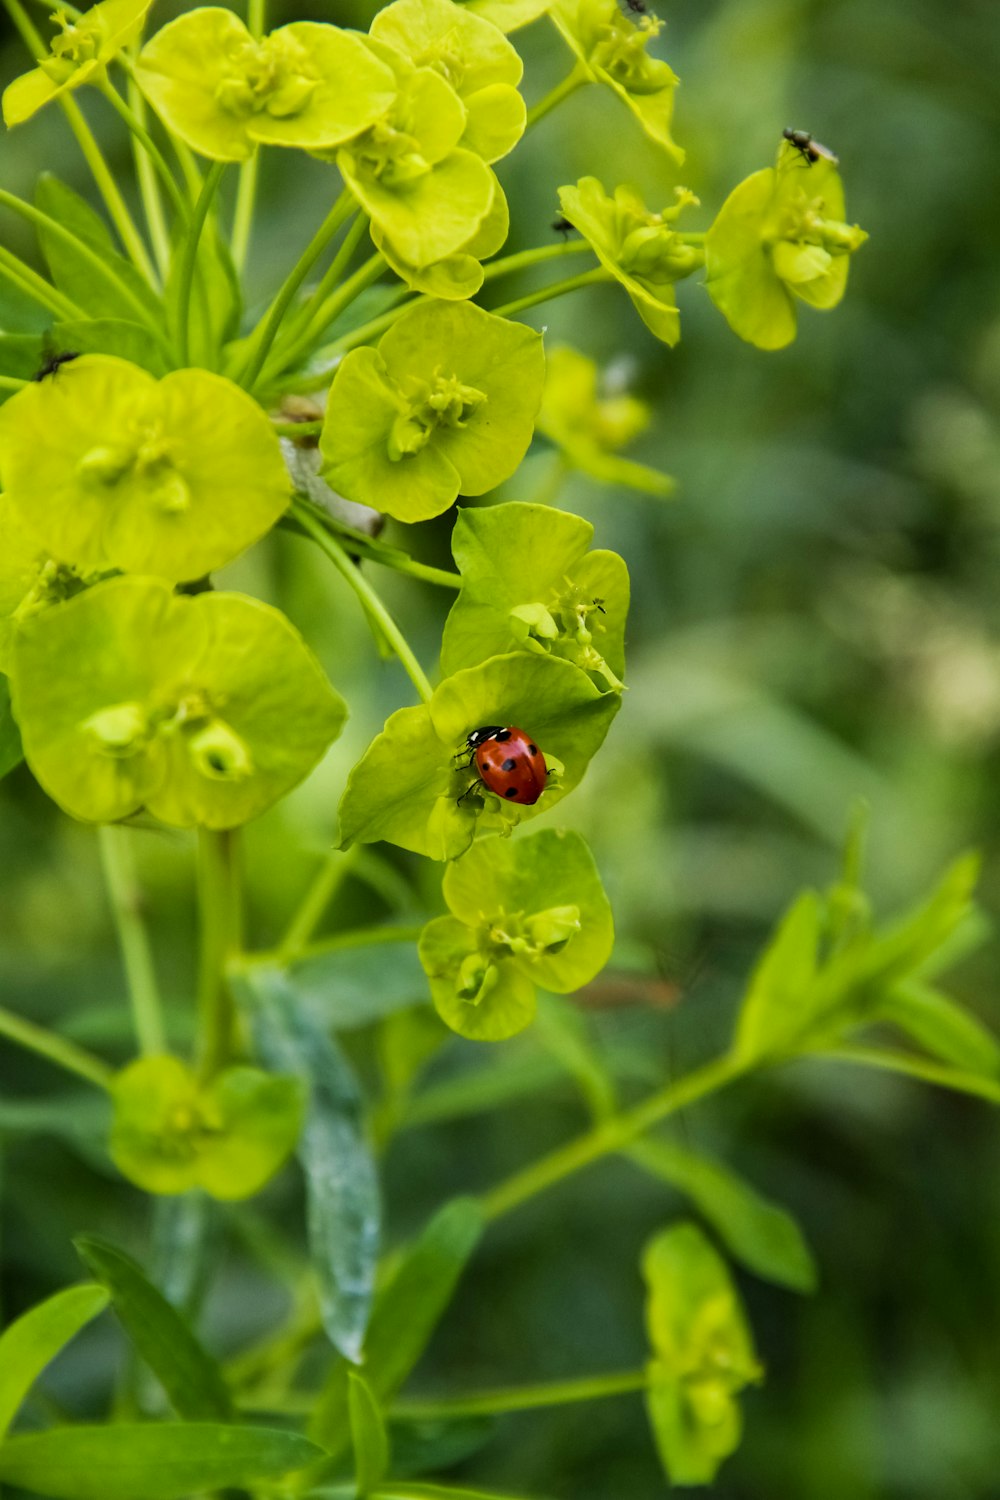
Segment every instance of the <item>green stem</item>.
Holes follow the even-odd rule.
[[[139,321],[162,343],[162,336],[152,313],[101,254],[51,216],[0,188],[0,204],[34,225],[52,235],[70,248],[83,263],[127,302]]]
[[[328,852],[279,944],[278,951],[285,963],[294,960],[306,946],[321,918],[349,872],[355,853],[334,849]]]
[[[388,924],[337,933],[313,943],[304,944],[299,950],[298,957],[300,961],[323,957],[329,954],[361,947],[368,947],[392,944],[414,943],[419,939],[425,923],[392,925]]]
[[[253,220],[259,171],[260,147],[255,147],[250,157],[240,165],[231,242],[231,252],[236,273],[242,276],[246,263]]]
[[[0,245],[0,273],[24,294],[54,314],[56,318],[66,321],[85,317],[84,311],[60,292],[30,267],[4,247]]]
[[[58,101],[84,156],[129,257],[154,289],[158,285],[156,271],[111,172],[78,104],[69,94],[60,97]],[[49,49],[18,0],[3,0],[33,58],[45,58]]]
[[[600,282],[613,280],[612,274],[600,266],[582,274],[537,290],[502,306],[491,310],[495,315],[510,318],[531,307],[576,290]]]
[[[995,1104],[1000,1104],[1000,1080],[968,1073],[919,1057],[886,1049],[844,1045],[832,1050],[815,1054],[819,1059],[837,1061],[885,1070],[976,1097]]]
[[[317,309],[306,332],[289,348],[283,351],[281,362],[284,366],[291,365],[307,351],[314,338],[349,306],[351,302],[380,276],[385,268],[386,262],[380,252],[376,252],[360,267]]]
[[[320,436],[325,424],[321,419],[314,421],[292,422],[273,421],[272,426],[275,433],[280,436],[296,440],[300,439]]]
[[[325,348],[327,353],[339,355],[361,344],[368,343],[392,326],[401,316],[419,304],[431,300],[427,294],[419,294],[405,299],[392,308],[345,334]]]
[[[120,95],[106,76],[100,91],[120,116],[145,154],[166,189],[175,209],[184,220],[188,217],[188,206],[183,194],[166,161],[152,137],[140,119]]]
[[[200,237],[210,208],[219,186],[226,163],[214,161],[205,178],[188,224],[179,279],[176,334],[181,367],[187,367],[190,361],[189,343],[190,333],[190,308]]]
[[[304,336],[308,337],[313,324],[326,299],[337,287],[344,270],[352,257],[371,222],[366,214],[359,212],[348,229],[330,265],[313,293],[303,306],[287,331],[287,340],[279,339],[276,346],[281,347],[283,342],[298,343]]]
[[[137,138],[133,135],[133,154],[140,194],[144,207],[148,229],[161,280],[167,279],[170,263],[170,237],[167,227],[157,173],[149,156]],[[146,128],[146,107],[145,100],[130,70],[127,77],[128,100],[133,113],[144,129]]]
[[[313,512],[316,519],[339,539],[350,556],[375,562],[392,570],[433,585],[458,590],[463,586],[460,574],[416,561],[407,554],[336,520],[333,516],[315,508]],[[307,427],[312,424],[274,424],[281,435],[294,437],[296,428]],[[290,530],[299,530],[298,524],[289,518],[283,518],[279,524]],[[294,431],[287,433],[282,431],[282,426],[290,426]]]
[[[7,390],[15,392],[23,388],[31,383],[30,381],[13,377],[4,376],[0,376],[0,389]]]
[[[227,964],[241,951],[242,924],[238,868],[238,830],[217,831],[201,829],[198,835],[198,884],[200,927],[200,951],[197,995],[198,1013],[198,1057],[200,1076],[209,1080],[227,1062],[231,1049],[234,1012],[225,974]]]
[[[292,503],[291,512],[300,525],[325,553],[361,601],[367,612],[379,625],[407,673],[422,700],[429,701],[434,691],[404,636],[379,596],[337,540],[327,532],[308,507],[297,500]]]
[[[251,338],[248,356],[242,371],[236,378],[247,390],[252,388],[260,374],[285,315],[299,287],[313,265],[354,209],[355,199],[346,187],[338,197],[330,211],[280,288],[263,320],[259,323]]]
[[[445,1397],[434,1400],[402,1398],[392,1402],[392,1416],[409,1421],[434,1421],[529,1410],[587,1401],[646,1390],[649,1377],[644,1369],[567,1380],[486,1390],[470,1396]]]
[[[655,1093],[630,1110],[614,1116],[511,1176],[481,1197],[480,1204],[487,1221],[494,1221],[577,1171],[606,1156],[617,1152],[660,1121],[729,1084],[750,1070],[755,1064],[728,1052]]]
[[[135,1031],[141,1053],[153,1056],[166,1050],[161,1004],[150,946],[142,914],[143,900],[135,869],[129,830],[103,824],[98,832],[102,865],[127,978]]]
[[[556,86],[530,109],[527,114],[526,129],[529,129],[543,118],[552,110],[582,86],[593,81],[581,64],[577,64],[562,82]]]
[[[493,261],[484,266],[484,282],[552,260],[581,253],[593,252],[592,247],[586,239],[580,239],[535,248],[509,255]]]
[[[0,1035],[106,1091],[110,1090],[114,1071],[100,1059],[66,1039],[7,1010],[0,1008]]]

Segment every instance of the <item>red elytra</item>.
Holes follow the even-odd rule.
[[[471,732],[467,738],[467,746],[472,753],[481,780],[487,789],[503,799],[523,805],[532,805],[538,801],[546,785],[547,772],[544,757],[532,738],[526,731],[514,726],[485,726]]]

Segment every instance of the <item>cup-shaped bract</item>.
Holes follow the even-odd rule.
[[[506,34],[522,28],[539,18],[551,8],[552,0],[464,0],[463,9],[489,21]]]
[[[588,676],[570,663],[550,656],[515,653],[495,657],[476,667],[458,672],[441,683],[428,703],[394,712],[351,773],[340,807],[340,845],[385,840],[437,860],[457,859],[480,833],[508,832],[512,826],[550,808],[579,782],[604,739],[621,701],[617,694],[601,693]],[[479,785],[465,748],[468,734],[486,725],[512,725],[530,732],[554,774],[538,802],[532,806],[508,803]]]
[[[680,1486],[710,1484],[721,1462],[739,1446],[743,1420],[736,1396],[748,1384],[761,1380],[763,1372],[755,1354],[750,1327],[725,1262],[696,1225],[680,1222],[657,1235],[645,1247],[642,1269],[648,1286],[647,1325],[653,1353],[646,1399],[647,1409],[661,1459],[672,1484]]]
[[[675,487],[673,478],[655,469],[619,456],[619,450],[647,429],[652,413],[648,405],[624,389],[601,393],[597,362],[566,344],[547,350],[545,387],[536,429],[557,446],[566,464],[603,483],[618,485],[662,497],[672,494]]]
[[[231,828],[254,818],[304,778],[342,728],[347,710],[296,630],[277,609],[241,595],[209,592],[192,597],[174,595],[160,579],[124,577],[98,584],[76,598],[22,621],[11,650],[12,698],[28,764],[45,790],[71,815],[89,822],[116,821],[144,808],[168,825]]]
[[[448,616],[442,642],[441,669],[447,675],[513,649],[566,659],[589,674],[599,689],[621,691],[624,668],[624,632],[629,600],[629,575],[623,559],[612,551],[590,549],[593,526],[577,516],[542,505],[511,502],[459,512],[453,535],[452,548],[463,586]]]
[[[8,128],[24,122],[50,101],[91,81],[98,81],[103,69],[125,47],[138,37],[152,0],[101,0],[87,11],[72,16],[57,8],[52,18],[60,29],[52,40],[48,56],[38,60],[38,67],[14,80],[4,92],[2,100],[3,119]]]
[[[258,1192],[283,1164],[297,1142],[304,1114],[305,1090],[299,1078],[270,1074],[248,1066],[229,1067],[208,1083],[201,1083],[184,1063],[169,1054],[141,1057],[119,1073],[112,1084],[113,1119],[109,1147],[111,1158],[125,1177],[149,1193],[170,1196],[198,1188],[223,1201],[242,1200]]]
[[[446,868],[442,890],[451,915],[430,921],[420,938],[418,953],[429,980],[434,1005],[447,1025],[469,1039],[491,1041],[504,1040],[527,1026],[535,1015],[535,985],[565,994],[591,981],[608,961],[614,942],[613,917],[593,859],[585,841],[575,832],[544,830],[525,838],[482,841]]]
[[[16,515],[51,555],[84,571],[117,568],[179,581],[196,579],[232,560],[274,525],[291,498],[291,487],[277,438],[265,413],[245,392],[223,376],[196,369],[175,371],[160,380],[127,361],[112,356],[86,355],[61,368],[58,379],[26,385],[0,409],[0,468],[7,497]]]
[[[797,330],[797,299],[823,311],[837,306],[845,292],[851,255],[868,239],[864,230],[845,222],[844,190],[835,159],[823,156],[813,163],[788,142],[781,142],[776,167],[759,170],[734,189],[724,203],[705,240],[707,291],[739,337],[762,349],[780,349],[793,341]]]
[[[670,154],[679,165],[686,154],[672,139],[671,128],[675,90],[680,80],[665,61],[651,57],[646,49],[663,28],[663,22],[649,14],[627,13],[616,0],[553,0],[550,15],[580,63],[593,80],[610,87],[635,116],[645,134]]]
[[[34,596],[44,592],[44,578],[47,570],[53,573],[58,569],[39,546],[36,538],[23,524],[5,496],[0,493],[0,672],[7,672],[10,646],[18,618],[31,610]]]
[[[506,241],[509,230],[509,213],[507,201],[499,183],[495,179],[493,203],[473,237],[452,254],[423,267],[414,266],[405,261],[375,222],[371,226],[372,240],[396,275],[414,291],[445,300],[463,300],[475,295],[482,285],[484,278],[482,261],[497,253]]]
[[[255,39],[234,12],[220,7],[203,7],[187,12],[167,24],[146,43],[135,68],[142,89],[170,129],[197,152],[217,161],[242,161],[251,156],[258,143],[317,150],[335,148],[368,128],[392,106],[396,87],[394,74],[356,35],[324,22],[295,22]]]
[[[527,111],[518,89],[524,68],[519,53],[491,21],[484,20],[453,0],[397,0],[377,13],[370,28],[372,38],[390,45],[418,67],[430,67],[447,79],[466,109],[466,124],[460,144],[481,156],[486,162],[494,162],[510,152],[524,133]]]
[[[544,356],[539,333],[468,304],[436,300],[422,303],[400,317],[375,347],[352,350],[339,365],[329,395],[320,446],[325,462],[324,476],[341,495],[410,523],[442,514],[459,495],[482,495],[514,473],[530,443],[544,383]]]
[[[335,153],[341,175],[373,222],[405,262],[420,268],[459,251],[474,235],[489,212],[493,200],[496,178],[480,155],[460,144],[467,125],[467,112],[457,93],[441,74],[430,67],[418,67],[388,43],[371,36],[365,40],[372,53],[395,73],[397,97],[384,117]]]
[[[687,276],[703,262],[699,251],[683,242],[673,225],[678,215],[688,204],[698,202],[686,189],[677,189],[677,204],[659,213],[650,213],[636,189],[623,185],[616,188],[613,197],[608,196],[598,179],[586,176],[574,186],[564,186],[558,191],[563,214],[586,239],[605,268],[625,287],[636,309],[652,334],[673,347],[680,339],[680,320],[673,289],[675,282]]]

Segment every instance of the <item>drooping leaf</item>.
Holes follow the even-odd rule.
[[[233,985],[249,1019],[260,1053],[270,1066],[305,1080],[311,1095],[297,1152],[306,1176],[308,1198],[307,1217],[312,1265],[317,1278],[323,1326],[335,1347],[356,1364],[360,1359],[371,1306],[378,1252],[380,1213],[377,1174],[372,1152],[364,1131],[361,1099],[356,1080],[342,1052],[297,993],[292,978],[283,970],[258,965],[234,971]]]
[[[692,1201],[726,1245],[732,1255],[761,1277],[800,1292],[814,1292],[817,1282],[817,1271],[813,1256],[794,1218],[785,1209],[767,1199],[729,1167],[669,1140],[649,1138],[632,1143],[627,1153],[640,1167],[670,1184]]]
[[[0,1481],[58,1500],[170,1500],[183,1500],[195,1493],[252,1485],[282,1478],[322,1458],[322,1451],[299,1434],[274,1429],[207,1423],[164,1423],[58,1427],[10,1439],[0,1451]]]
[[[357,1492],[359,1497],[368,1496],[384,1477],[389,1466],[390,1456],[389,1442],[385,1423],[378,1403],[368,1383],[356,1371],[350,1370],[348,1378],[348,1398],[351,1432],[353,1441]]]
[[[108,1304],[108,1294],[104,1287],[91,1283],[65,1289],[32,1308],[5,1329],[0,1337],[0,1444],[28,1391],[48,1364],[71,1339]]]
[[[135,1349],[155,1373],[178,1415],[191,1421],[210,1420],[226,1421],[232,1419],[232,1406],[224,1378],[216,1361],[206,1352],[183,1317],[147,1278],[138,1264],[131,1257],[103,1238],[85,1235],[74,1238],[74,1245],[84,1262],[111,1295],[113,1307]]]

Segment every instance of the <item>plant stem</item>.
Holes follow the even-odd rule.
[[[647,1372],[642,1369],[559,1381],[486,1390],[470,1396],[445,1397],[434,1400],[403,1398],[392,1402],[392,1416],[409,1421],[434,1421],[529,1410],[592,1400],[645,1390],[648,1384]]]
[[[30,267],[4,247],[0,245],[0,272],[23,293],[62,320],[72,320],[85,317],[84,311],[60,292]]]
[[[187,228],[179,281],[176,334],[181,367],[187,367],[189,363],[190,314],[191,294],[194,281],[200,237],[211,205],[219,186],[226,163],[214,161],[205,178]]]
[[[555,259],[586,252],[593,253],[592,247],[586,239],[580,239],[535,248],[509,255],[488,263],[483,268],[485,281]]]
[[[198,836],[198,885],[200,924],[200,950],[197,997],[198,1009],[198,1057],[200,1077],[209,1080],[227,1061],[231,1048],[234,1012],[225,974],[227,964],[240,952],[242,919],[238,867],[238,830],[200,830]]]
[[[405,313],[419,304],[431,299],[424,293],[405,299],[392,308],[356,328],[349,331],[326,347],[326,352],[340,354],[360,345],[371,341],[391,326]]]
[[[324,913],[349,872],[356,852],[331,849],[324,858],[298,909],[293,916],[278,947],[278,951],[285,963],[290,962],[304,949]]]
[[[139,189],[145,211],[148,230],[161,280],[165,280],[169,271],[171,249],[157,174],[147,152],[142,147],[138,139],[133,135],[133,152]],[[146,107],[145,100],[130,70],[127,76],[128,101],[133,112],[145,130],[146,126]]]
[[[107,164],[79,106],[69,94],[61,96],[58,101],[85,158],[129,257],[153,287],[158,287],[156,271]],[[36,59],[45,57],[49,49],[18,0],[3,0],[30,53]]]
[[[371,561],[408,576],[437,586],[457,590],[462,587],[462,577],[457,573],[418,562],[402,551],[384,544],[371,537],[335,520],[332,516],[315,507],[313,513],[320,524],[333,533],[342,543],[349,556]],[[282,426],[307,427],[313,424],[275,424],[282,436],[294,436],[295,432],[283,433]],[[284,518],[280,523],[290,530],[298,530],[298,525]]]
[[[819,1058],[881,1069],[974,1096],[995,1104],[1000,1104],[1000,1079],[968,1073],[917,1056],[881,1048],[844,1045],[831,1050],[815,1054]]]
[[[433,691],[427,678],[404,636],[379,596],[337,540],[330,535],[302,502],[295,500],[290,510],[297,521],[326,554],[356,594],[371,617],[377,622],[410,678],[422,701],[429,701]]]
[[[561,83],[557,85],[527,112],[526,129],[529,129],[579,88],[584,85],[593,81],[581,64],[577,64]]]
[[[287,343],[296,343],[308,332],[318,312],[326,299],[337,286],[344,271],[366,231],[370,222],[367,215],[359,211],[346,233],[330,265],[313,293],[300,310],[287,332]],[[280,348],[283,340],[279,339],[277,343]]]
[[[600,266],[582,274],[537,290],[502,306],[491,310],[495,315],[510,318],[533,306],[589,285],[614,279],[610,273]]]
[[[136,141],[141,147],[167,190],[175,209],[181,217],[187,219],[188,206],[179,186],[157,145],[137,115],[129,106],[106,77],[101,92],[123,120]]]
[[[156,1055],[166,1050],[161,1004],[150,946],[142,914],[142,895],[137,878],[129,830],[103,824],[98,831],[101,860],[127,979],[135,1031],[140,1050],[145,1055]]]
[[[514,1174],[481,1197],[480,1204],[487,1221],[494,1221],[551,1186],[605,1156],[616,1152],[663,1119],[729,1084],[750,1070],[755,1064],[728,1052],[654,1093],[635,1107],[609,1119]]]
[[[273,429],[278,436],[294,439],[300,439],[310,437],[318,437],[322,432],[324,425],[322,420],[315,421],[291,422],[272,421]]]
[[[282,364],[287,367],[307,351],[311,342],[323,328],[328,325],[348,307],[353,300],[382,274],[386,263],[381,253],[377,251],[360,267],[317,309],[306,332],[289,348],[282,352]]]
[[[23,388],[31,383],[30,381],[13,377],[4,376],[0,376],[0,389],[7,390],[15,392]]]
[[[331,953],[357,948],[394,944],[412,943],[418,940],[425,924],[385,925],[355,929],[335,934],[316,942],[303,945],[299,950],[298,957],[300,961],[318,958]]]
[[[66,1039],[7,1010],[0,1008],[0,1035],[29,1050],[106,1091],[110,1089],[114,1071],[100,1059]]]
[[[252,388],[260,374],[285,315],[299,287],[315,262],[353,210],[355,201],[348,188],[344,188],[276,295],[266,315],[254,331],[244,368],[236,378],[248,390]]]
[[[240,165],[239,172],[231,242],[231,252],[235,269],[238,275],[242,275],[245,268],[253,220],[260,161],[260,148],[255,146],[252,155]]]

